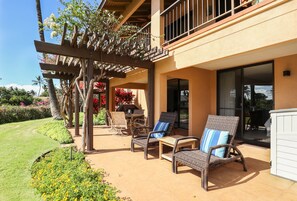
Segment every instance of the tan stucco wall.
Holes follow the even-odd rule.
[[[202,69],[194,68],[188,68],[180,70],[176,70],[171,67],[169,62],[166,64],[161,62],[162,64],[158,63],[156,64],[155,93],[155,121],[157,121],[161,112],[167,111],[167,80],[175,78],[184,79],[189,80],[189,128],[188,135],[200,136],[203,131],[206,121],[208,114],[216,114],[216,99],[215,101],[216,93],[216,82],[214,82],[216,73],[215,72]]]
[[[146,90],[139,89],[135,89],[131,90],[134,95],[135,95],[134,100],[134,104],[141,109],[145,110],[144,111],[144,115],[147,116],[148,112],[148,104],[147,106],[148,102],[148,91]]]
[[[274,74],[275,82],[275,109],[297,108],[297,55],[293,55],[291,56],[284,57],[276,59],[275,60]],[[285,70],[290,70],[291,72],[291,76],[288,76],[284,77],[283,75],[283,71]]]
[[[127,74],[126,78],[114,78],[110,80],[110,86],[109,91],[110,89],[110,94],[109,99],[110,97],[110,102],[109,106],[113,111],[115,107],[114,99],[115,99],[114,93],[116,87],[117,88],[133,89],[133,93],[135,96],[135,100],[134,100],[141,108],[145,110],[145,114],[147,115],[147,99],[148,101],[147,92],[147,85],[148,71],[145,69],[137,69],[128,73]],[[136,89],[140,89],[139,91],[135,90]]]

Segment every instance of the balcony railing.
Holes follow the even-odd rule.
[[[135,34],[132,36],[136,38],[136,41],[140,41],[145,43],[148,47],[151,43],[151,22],[148,23],[144,26]]]
[[[203,28],[215,23],[219,21],[235,14],[253,5],[258,3],[263,0],[178,0],[170,6],[161,13],[163,19],[164,29],[164,44],[162,45],[167,45],[181,38],[191,34]]]

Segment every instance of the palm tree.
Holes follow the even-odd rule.
[[[44,81],[42,77],[40,76],[36,76],[36,80],[32,80],[32,85],[34,85],[39,86],[39,90],[38,91],[37,96],[40,96],[41,87],[44,85]]]
[[[50,101],[51,113],[54,119],[62,119],[60,112],[59,103],[57,99],[57,98],[54,85],[52,79],[46,79],[47,83],[48,90],[49,96]],[[36,6],[37,16],[39,31],[40,40],[43,42],[45,42],[45,38],[44,36],[42,14],[41,9],[40,0],[36,0]],[[46,56],[44,53],[43,56],[44,60],[46,60]]]

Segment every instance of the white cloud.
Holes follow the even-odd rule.
[[[39,90],[39,86],[31,85],[21,85],[13,83],[5,85],[1,85],[7,88],[12,87],[16,88],[14,87],[16,87],[20,89],[23,89],[27,91],[31,91],[31,90],[35,91],[36,95],[37,94]],[[40,93],[44,92],[43,91],[42,87]]]

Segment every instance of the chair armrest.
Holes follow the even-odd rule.
[[[150,138],[152,134],[159,133],[166,133],[166,131],[150,131],[148,134],[148,138]]]
[[[149,143],[149,139],[150,139],[152,134],[157,133],[166,133],[166,131],[152,131],[148,133],[147,140],[147,145]]]
[[[176,151],[179,141],[190,139],[195,139],[197,142],[198,144],[200,140],[200,138],[193,136],[186,136],[188,137],[183,137],[176,139],[173,150],[173,154],[177,152]]]
[[[229,147],[234,149],[234,148],[238,149],[233,145],[229,144],[220,144],[222,145],[218,145],[211,147],[210,148],[207,154],[208,154],[207,158],[206,159],[207,164],[209,164],[211,156],[211,154],[213,150],[225,147]]]

